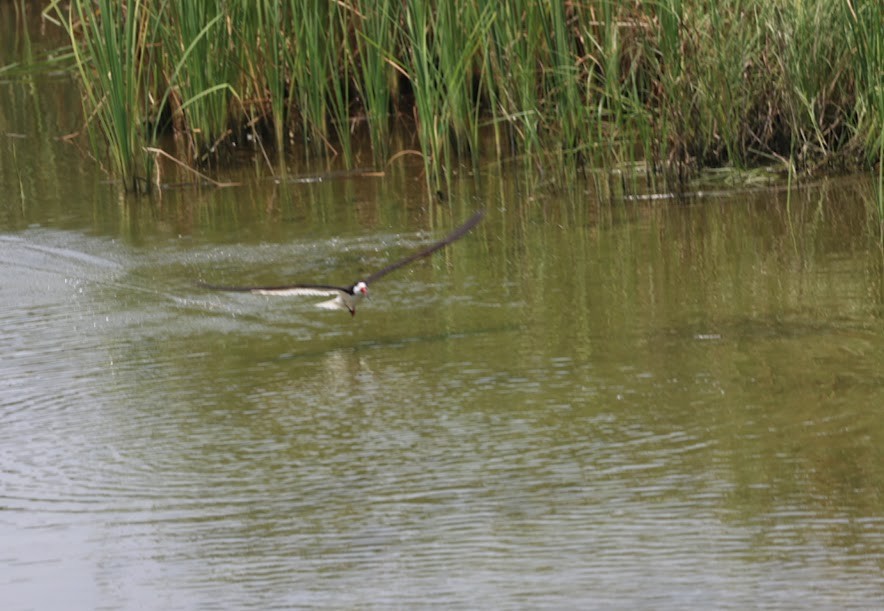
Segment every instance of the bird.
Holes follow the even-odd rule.
[[[481,210],[472,215],[468,220],[444,238],[404,258],[366,276],[347,286],[340,286],[329,284],[318,284],[302,283],[272,286],[228,286],[211,284],[202,282],[198,283],[201,287],[217,291],[244,292],[261,295],[284,296],[332,296],[330,300],[318,303],[317,307],[333,310],[347,310],[354,318],[357,305],[368,296],[370,285],[385,276],[413,262],[429,256],[463,237],[483,219],[485,212]]]

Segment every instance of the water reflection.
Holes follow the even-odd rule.
[[[877,323],[879,283],[865,258],[836,253],[861,249],[830,237],[838,224],[815,227],[796,244],[762,224],[762,206],[728,205],[621,211],[610,226],[536,223],[495,215],[483,232],[445,257],[385,283],[355,321],[293,302],[202,293],[192,283],[195,273],[288,275],[301,270],[333,274],[343,259],[374,261],[391,249],[411,250],[423,233],[363,235],[342,255],[333,241],[291,226],[280,241],[213,245],[214,237],[169,241],[162,230],[121,241],[35,228],[0,240],[4,298],[0,318],[5,347],[2,423],[3,512],[10,569],[2,583],[25,606],[58,607],[61,600],[38,585],[63,570],[60,587],[88,607],[120,608],[155,600],[171,609],[200,606],[223,597],[235,606],[452,606],[700,606],[784,605],[811,594],[824,605],[869,606],[880,595],[882,398],[882,338]],[[415,285],[421,306],[409,303]]]

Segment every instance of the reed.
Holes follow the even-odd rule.
[[[280,3],[274,2],[254,2],[256,31],[249,30],[250,34],[262,33],[256,53],[257,65],[252,66],[248,72],[252,90],[260,97],[261,90],[266,89],[270,121],[277,149],[283,150],[286,141],[287,91],[287,77],[286,62],[287,42],[279,25],[284,22],[284,12]],[[242,39],[237,42],[244,48],[248,46],[247,40]],[[257,72],[260,68],[264,78],[259,77]],[[244,59],[249,60],[248,53],[243,53]]]
[[[498,156],[524,153],[528,157],[542,153],[541,128],[543,116],[537,83],[538,73],[537,65],[542,59],[544,21],[541,13],[543,4],[534,2],[484,0],[483,10],[496,10],[495,18],[491,24],[489,35],[483,48],[483,70],[486,75],[482,82],[484,94],[491,116],[490,121],[496,130],[502,125],[507,127],[505,138],[506,146],[497,145]]]
[[[328,101],[329,111],[338,153],[342,155],[344,164],[348,167],[353,167],[353,150],[351,138],[351,84],[354,68],[351,61],[347,58],[345,41],[349,35],[348,31],[350,22],[348,13],[341,5],[323,0],[317,0],[317,5],[326,8],[327,12],[324,16],[324,27],[322,31],[326,33],[326,38],[320,42],[324,49],[328,75],[325,86],[325,97]]]
[[[165,64],[162,71],[164,82],[157,108],[169,110],[168,114],[175,132],[186,140],[186,153],[192,160],[211,159],[219,141],[229,136],[231,86],[234,76],[227,50],[232,44],[225,28],[220,26],[227,15],[217,11],[208,3],[171,3],[169,9],[175,28],[160,28]],[[163,127],[159,113],[155,113],[153,139]],[[151,91],[143,91],[142,95],[149,95]]]
[[[398,89],[391,56],[399,15],[400,3],[394,0],[379,0],[375,2],[365,1],[357,2],[353,8],[353,44],[349,47],[350,62],[354,67],[355,84],[363,103],[364,117],[368,127],[372,151],[376,161],[383,162],[390,156],[389,143],[391,102]],[[348,42],[351,37],[344,37]]]
[[[440,186],[440,171],[445,165],[443,157],[447,156],[448,150],[442,125],[444,100],[438,65],[433,53],[431,26],[431,10],[427,3],[422,0],[405,0],[400,35],[404,56],[399,63],[399,71],[407,76],[410,83],[414,102],[414,113],[416,118],[418,138],[423,157],[428,190],[437,190]]]
[[[292,0],[287,4],[289,19],[283,26],[288,33],[285,58],[290,80],[290,98],[289,103],[293,116],[299,116],[305,151],[310,152],[319,152],[326,146],[330,151],[334,149],[329,140],[327,82],[331,77],[325,45],[329,43],[326,19],[322,15],[323,9],[329,4],[320,0]]]
[[[472,0],[455,4],[422,0],[286,0],[209,0],[197,3],[71,0],[69,11],[52,2],[73,41],[90,134],[98,147],[106,147],[110,170],[131,186],[146,160],[142,152],[164,130],[178,132],[191,144],[190,162],[200,166],[217,159],[231,135],[244,128],[272,133],[277,150],[299,145],[308,155],[340,157],[344,165],[354,164],[353,127],[365,123],[375,161],[380,164],[400,153],[390,149],[391,129],[414,130],[431,190],[439,189],[461,162],[480,159],[483,129],[492,129],[497,157],[522,156],[528,165],[567,179],[583,168],[646,166],[651,180],[678,186],[704,167],[777,164],[804,172],[880,165],[884,146],[884,27],[884,8],[880,2],[812,0],[642,0],[626,3],[598,0],[576,3],[540,3],[529,0]]]
[[[846,2],[847,11],[846,19],[851,36],[852,47],[856,52],[851,56],[857,96],[853,126],[862,143],[864,153],[869,162],[879,164],[879,174],[884,158],[884,26],[884,4],[877,2]]]
[[[99,160],[107,159],[109,170],[120,177],[130,190],[139,190],[139,170],[148,158],[142,153],[141,145],[146,136],[144,106],[139,96],[144,90],[145,64],[139,55],[152,47],[153,40],[148,37],[156,31],[152,26],[150,16],[142,2],[134,1],[125,6],[110,0],[97,0],[94,10],[85,3],[72,2],[62,20],[71,39],[83,94],[84,113],[87,118],[87,133]]]

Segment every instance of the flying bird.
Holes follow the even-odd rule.
[[[198,283],[205,288],[222,291],[245,292],[262,295],[289,296],[329,296],[333,298],[315,305],[327,309],[345,309],[355,316],[356,307],[361,300],[368,297],[368,286],[390,273],[420,259],[427,257],[464,236],[480,222],[484,216],[484,210],[479,210],[463,224],[443,239],[413,254],[387,266],[346,287],[326,284],[294,284],[275,286],[224,286],[205,283]]]

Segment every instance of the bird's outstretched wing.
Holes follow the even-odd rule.
[[[480,222],[484,216],[485,210],[479,210],[463,224],[443,239],[401,260],[387,266],[373,273],[364,279],[368,285],[375,281],[396,270],[417,260],[428,256],[461,238]]]
[[[345,300],[353,295],[356,284],[349,287],[321,284],[295,284],[271,286],[234,286],[218,285],[200,282],[199,286],[213,290],[236,292],[246,292],[264,295],[289,296],[341,296]],[[428,256],[459,239],[467,233],[481,221],[485,213],[483,209],[473,215],[463,224],[443,239],[366,277],[363,282],[369,284],[400,268],[417,260]]]

